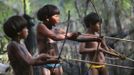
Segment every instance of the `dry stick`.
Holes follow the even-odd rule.
[[[104,38],[117,40],[130,42],[134,42],[134,40],[130,40],[117,38],[106,36],[104,36]],[[134,60],[126,56],[125,56],[127,60],[134,62]],[[114,49],[115,53],[118,53],[116,54],[120,55],[120,53],[115,51]]]
[[[126,56],[124,56],[125,58],[126,59],[130,61],[134,62],[134,60]],[[118,55],[116,56],[122,55],[122,54],[114,50],[114,52]]]
[[[134,43],[134,40],[130,40],[118,38],[106,36],[103,37],[109,39],[110,39],[123,41],[132,42]]]
[[[104,38],[109,39],[122,41],[130,42],[134,43],[134,40],[131,40],[118,38],[106,36],[104,36]],[[127,60],[134,61],[134,60],[130,58],[126,58],[129,59]],[[133,53],[133,52],[132,51],[132,53]]]
[[[124,66],[112,64],[105,63],[101,64],[98,62],[89,61],[76,59],[71,59],[63,58],[62,56],[62,60],[70,61],[74,61],[87,63],[94,64],[102,65],[106,65],[116,67],[123,68],[127,69],[134,70],[134,67]]]
[[[114,56],[120,57],[120,55],[123,55],[120,53],[116,51],[114,49],[113,52],[109,52],[108,48],[105,48],[106,50],[103,50],[103,52],[107,53]],[[124,58],[130,61],[134,62],[134,60],[126,56],[124,56]],[[106,47],[106,44],[105,44],[105,47]],[[113,52],[114,52],[114,53]]]
[[[120,58],[116,58],[106,57],[107,59],[114,60],[118,60]],[[134,59],[133,59],[126,57],[126,61],[127,60],[134,62]]]

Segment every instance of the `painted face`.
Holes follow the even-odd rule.
[[[59,14],[56,14],[52,16],[49,20],[51,23],[55,25],[56,24],[60,22],[60,18]]]
[[[28,34],[28,30],[25,26],[25,29],[24,27],[20,33],[21,38],[25,39],[26,37],[27,39]]]

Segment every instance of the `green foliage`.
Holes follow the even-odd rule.
[[[86,7],[86,1],[88,0],[26,0],[26,8],[27,14],[35,16],[38,9],[47,4],[53,4],[57,6],[60,8],[61,16],[61,22],[66,21],[68,16],[68,10],[72,11],[71,12],[71,18],[75,22],[71,23],[70,29],[73,29],[74,27],[74,31],[76,28],[76,31],[85,31],[82,28],[81,22],[78,20],[81,19],[78,15],[78,13],[75,7],[75,1],[77,1],[78,10],[79,10],[81,16],[84,17],[86,8],[87,10],[87,14],[91,12],[95,11],[92,4],[91,3],[87,3],[88,5],[88,7]],[[111,30],[112,32],[112,33],[117,31],[118,25],[116,25],[115,18],[116,18],[115,14],[115,10],[118,10],[119,12],[119,18],[122,24],[123,29],[126,31],[126,30],[130,30],[130,24],[128,23],[131,23],[131,29],[134,29],[133,22],[132,24],[133,16],[131,16],[130,11],[132,14],[133,7],[131,6],[134,6],[131,1],[133,0],[105,0],[107,5],[107,7],[105,7],[103,3],[105,1],[103,0],[92,0],[99,14],[103,19],[108,20],[109,23],[106,24],[109,24],[104,26],[108,29],[108,34],[111,34]],[[0,0],[0,34],[0,59],[2,59],[2,61],[6,61],[7,59],[7,55],[5,54],[6,50],[7,42],[8,44],[9,40],[4,34],[3,31],[2,26],[5,20],[9,18],[11,16],[15,14],[24,13],[24,5],[23,1],[25,0],[4,0],[2,1]],[[117,6],[115,6],[115,1],[117,1]],[[133,37],[130,35],[128,35],[128,37]],[[68,53],[69,55],[69,51],[65,53],[67,54]],[[63,23],[62,27],[64,25]],[[129,48],[131,46],[130,44]],[[119,75],[121,74],[116,74]],[[131,21],[130,19],[131,17]],[[126,51],[128,51],[127,49]],[[127,73],[126,75],[128,75]],[[71,57],[71,54],[70,55]]]
[[[30,14],[31,12],[30,4],[31,6],[30,0],[24,0],[26,1],[22,0],[23,10],[24,12],[24,2],[25,4],[26,9],[25,7],[25,9],[27,14]]]
[[[30,5],[30,9],[31,9],[29,14],[35,16],[36,16],[36,14],[38,10],[39,9],[45,5],[47,4],[51,4],[58,5],[59,1],[60,0],[29,0]]]
[[[5,21],[6,20],[11,16],[12,16],[14,12],[12,8],[7,5],[3,2],[0,2],[0,11],[1,9],[0,14],[0,33],[1,31],[0,36],[0,62],[1,60],[4,64],[5,63],[9,60],[8,59],[6,52],[7,52],[6,49],[6,48],[8,41],[7,37],[4,36],[3,30],[2,27],[3,29],[3,24]]]
[[[1,11],[0,12],[0,24],[2,24],[7,18],[8,17],[12,15],[13,14],[13,10],[9,7],[4,4],[5,3],[0,2],[0,10],[3,10]]]
[[[127,10],[131,8],[132,7],[131,0],[122,0],[122,8],[125,10]]]

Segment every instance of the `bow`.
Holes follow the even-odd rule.
[[[67,24],[68,22],[66,31],[65,35],[65,39],[63,40],[63,44],[62,44],[61,48],[58,58],[59,60],[62,53],[65,43],[67,38],[67,34],[69,29],[70,21],[70,11],[68,11],[68,17]]]
[[[103,42],[105,42],[103,38],[102,40],[106,51],[103,51],[109,54],[115,56],[124,58],[123,57],[125,58],[125,56],[123,56],[123,55],[119,53],[114,50],[111,51],[113,52],[109,52],[110,48],[108,48],[106,44]],[[97,49],[94,56],[92,61],[95,61],[97,58],[99,51],[99,47],[102,42],[98,42]],[[91,1],[93,0],[90,0],[90,2],[92,5],[95,11],[98,15],[99,17],[99,15],[95,6],[93,2]],[[99,37],[101,38],[102,37],[101,32],[101,28],[102,30],[101,24],[100,26]]]
[[[99,51],[99,47],[101,43],[102,42],[98,42],[97,49],[94,56],[92,61],[96,61],[96,60],[98,56]],[[98,15],[99,17],[99,15],[95,6],[93,2],[91,1],[93,0],[90,0],[90,2],[92,5],[95,11]],[[101,37],[101,24],[100,26],[99,37]],[[91,67],[90,65],[89,70]]]
[[[103,51],[111,55],[118,57],[122,59],[126,59],[127,57],[120,53],[114,50],[112,48],[112,52],[108,51],[111,50],[111,48],[108,48],[106,44],[104,42],[105,42],[103,38],[102,41],[103,39],[104,46],[106,51]],[[98,55],[99,51],[99,47],[101,43],[102,42],[98,42],[97,50],[96,51],[92,61],[95,61]],[[95,6],[93,2],[91,1],[93,0],[90,0],[90,2],[92,5],[96,13],[99,15]],[[100,26],[99,37],[102,37],[101,32],[101,28],[102,30],[101,24]]]
[[[68,14],[67,27],[65,35],[65,39],[63,41],[63,45],[62,43],[61,49],[59,53],[59,55],[57,59],[58,60],[60,60],[62,52],[63,52],[63,49],[66,42],[68,30],[69,30],[70,20],[70,11],[69,9]],[[55,64],[52,70],[52,75],[53,75],[54,69],[56,66],[56,64]]]

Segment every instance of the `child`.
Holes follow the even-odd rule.
[[[60,13],[59,9],[54,5],[52,5],[48,4],[48,5],[43,6],[45,7],[40,8],[38,12],[37,11],[37,16],[38,20],[42,21],[43,23],[38,24],[37,29],[37,46],[38,44],[39,53],[43,53],[48,54],[53,56],[57,56],[58,52],[59,51],[55,49],[58,49],[56,48],[56,44],[55,40],[56,41],[64,40],[65,38],[65,32],[61,30],[59,30],[53,31],[52,27],[56,25],[56,24],[60,22],[60,16],[59,18]],[[58,65],[54,68],[55,67],[53,66],[56,64],[49,64],[45,64],[43,68],[42,66],[42,75],[50,75],[52,73],[56,75],[62,75],[63,71],[61,65],[62,64],[57,64]],[[73,33],[67,33],[67,39],[72,39],[77,37],[78,36]],[[55,68],[54,69],[54,71],[53,70],[51,69]],[[62,32],[59,32],[60,31]]]
[[[105,41],[100,41],[101,43],[100,45],[97,43],[99,42],[94,41],[92,42],[81,43],[80,48],[80,53],[83,54],[87,54],[88,56],[88,60],[97,62],[101,64],[104,64],[105,62],[105,58],[104,53],[111,55],[113,55],[106,51],[106,49],[109,49],[108,48],[104,42]],[[99,35],[98,33],[100,29],[100,26],[102,22],[102,20],[99,16],[98,14],[91,12],[93,13],[91,13],[84,17],[84,22],[86,26],[87,30],[87,34],[86,32],[85,36],[93,36],[100,37],[97,35]],[[93,64],[87,64],[88,68],[89,67],[91,75],[109,75],[108,72],[108,71],[105,65]],[[98,47],[98,52],[97,50],[97,46]],[[112,51],[112,49],[108,50],[111,51],[110,50]],[[96,55],[96,51],[97,53]],[[114,56],[116,56],[115,54]],[[99,45],[99,48],[98,46]]]
[[[58,62],[57,60],[53,58],[54,59],[48,59],[53,57],[46,54],[41,54],[37,56],[39,57],[34,57],[34,59],[28,51],[24,44],[21,41],[21,40],[26,38],[28,34],[28,29],[26,27],[27,23],[25,19],[23,17],[19,16],[15,15],[17,16],[13,16],[8,19],[4,24],[3,28],[6,35],[10,38],[11,38],[11,42],[8,44],[7,48],[9,60],[14,72],[14,75],[33,75],[33,73],[32,66],[35,65],[41,65],[47,63],[57,63],[55,62],[59,63]]]

